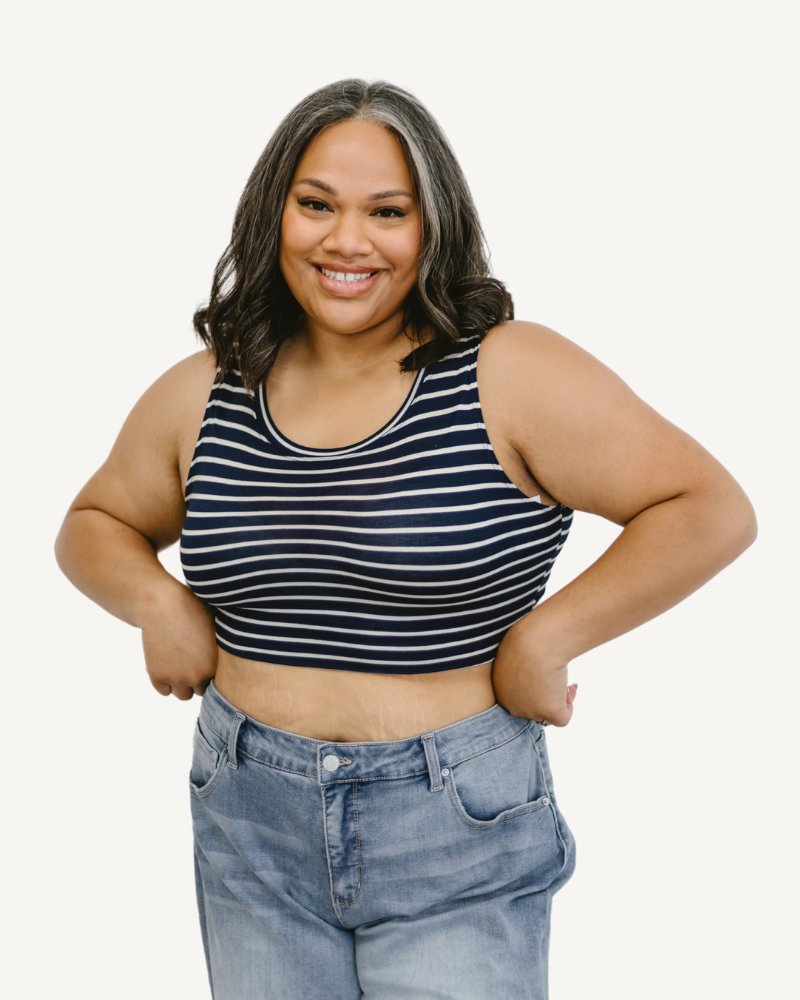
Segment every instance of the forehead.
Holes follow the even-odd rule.
[[[345,121],[329,127],[317,136],[307,148],[299,162],[294,177],[294,182],[308,175],[329,182],[333,187],[356,186],[370,187],[370,192],[397,187],[413,190],[411,175],[400,144],[392,133],[378,123],[367,121]]]

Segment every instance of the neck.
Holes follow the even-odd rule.
[[[308,319],[303,328],[282,346],[279,358],[281,367],[302,367],[319,371],[334,377],[372,373],[377,369],[391,368],[396,371],[398,363],[417,346],[417,342],[408,334],[398,320],[368,330],[343,334],[327,329]]]

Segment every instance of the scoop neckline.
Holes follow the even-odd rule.
[[[280,432],[271,417],[267,401],[265,384],[260,384],[258,391],[258,417],[271,436],[287,449],[302,455],[335,457],[355,451],[373,442],[387,433],[400,421],[414,400],[427,370],[426,368],[420,368],[405,399],[396,413],[380,428],[367,437],[353,444],[338,448],[314,448],[297,444]]]

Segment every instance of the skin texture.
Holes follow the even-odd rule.
[[[532,323],[508,322],[489,331],[478,353],[478,382],[485,425],[500,465],[522,492],[603,516],[625,529],[599,560],[515,625],[504,637],[494,662],[472,668],[406,676],[294,667],[240,659],[216,648],[212,620],[205,606],[161,567],[155,552],[179,539],[185,511],[182,495],[215,369],[205,351],[186,359],[159,379],[134,407],[109,457],[74,500],[55,546],[60,566],[77,587],[110,612],[142,629],[147,670],[157,691],[184,699],[203,692],[211,677],[234,705],[261,721],[315,738],[340,741],[400,739],[435,729],[481,711],[497,701],[514,714],[565,726],[572,718],[575,687],[568,684],[569,660],[647,621],[682,600],[740,554],[756,538],[755,516],[739,485],[698,443],[653,411],[599,361],[553,331]],[[301,158],[283,214],[281,265],[288,284],[307,314],[305,329],[284,345],[266,385],[271,413],[282,434],[304,446],[330,448],[356,443],[383,426],[400,407],[415,376],[399,372],[397,363],[413,346],[402,327],[402,304],[415,279],[421,225],[407,166],[395,138],[373,122],[347,122],[324,131]],[[377,275],[362,283],[337,283],[321,276],[317,266]]]

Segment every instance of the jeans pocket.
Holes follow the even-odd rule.
[[[224,769],[224,765],[227,760],[227,748],[224,740],[207,725],[201,714],[198,718],[194,735],[194,745],[190,777],[190,788],[199,798],[208,795],[216,785]]]
[[[442,772],[451,803],[461,821],[473,829],[489,829],[503,822],[544,809],[550,804],[550,795],[539,755],[526,729],[507,742],[445,768]]]

